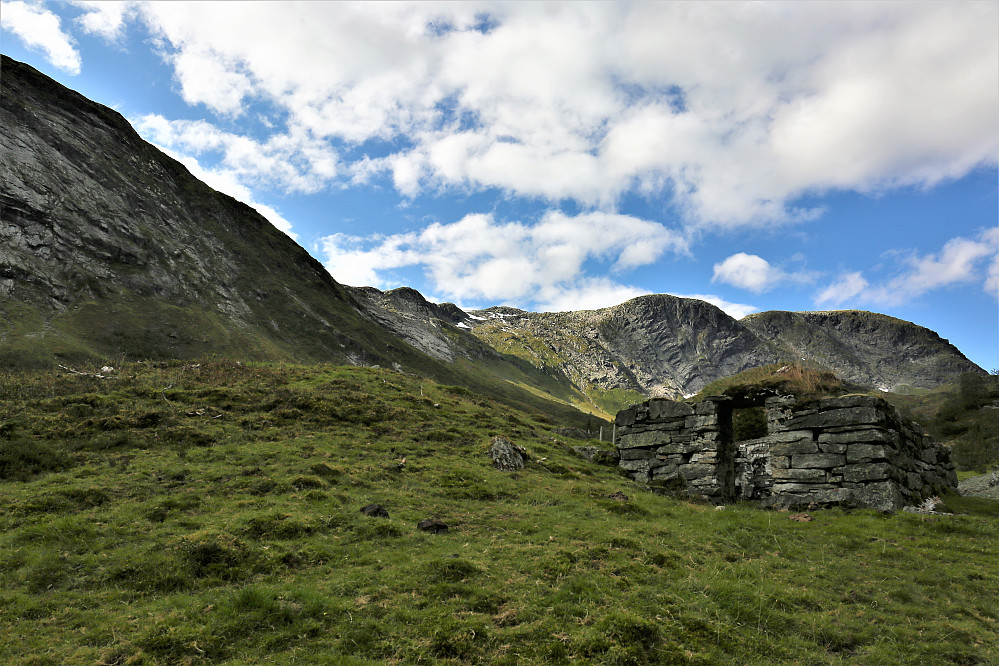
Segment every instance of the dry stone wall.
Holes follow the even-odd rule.
[[[937,443],[880,397],[850,396],[802,402],[786,396],[763,396],[740,400],[718,395],[693,404],[655,398],[617,413],[619,463],[635,480],[718,501],[757,500],[769,506],[826,505],[836,504],[896,510],[958,486],[949,449]],[[733,442],[733,415],[735,410],[762,405],[766,413],[767,435],[756,439]]]

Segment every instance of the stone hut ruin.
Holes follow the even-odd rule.
[[[620,464],[635,480],[718,502],[756,500],[767,506],[837,505],[867,507],[890,512],[956,488],[957,480],[949,449],[937,443],[882,398],[858,395],[801,401],[792,397],[766,394],[739,398],[717,395],[692,404],[656,398],[618,412],[616,419]],[[766,419],[766,435],[735,442],[733,415],[748,408],[763,408]]]

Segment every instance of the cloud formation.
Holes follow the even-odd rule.
[[[587,265],[596,265],[615,276],[656,261],[666,252],[686,254],[688,247],[683,235],[660,224],[629,216],[595,212],[571,216],[552,210],[535,224],[496,221],[492,215],[470,214],[451,224],[434,223],[417,232],[365,238],[337,234],[321,239],[320,244],[328,271],[339,281],[358,286],[397,287],[391,270],[419,266],[434,286],[434,292],[454,301],[532,302],[541,310],[566,310],[608,306],[648,292],[607,278],[592,276]]]
[[[758,256],[740,252],[730,256],[720,263],[714,265],[712,282],[721,282],[759,294],[770,290],[782,283],[792,282],[799,283],[812,281],[815,275],[805,272],[787,272],[772,265],[764,259]]]
[[[54,66],[74,75],[81,72],[81,60],[70,36],[62,30],[60,18],[51,12],[19,0],[5,1],[0,6],[3,15],[2,28],[17,36],[28,49],[41,51],[46,59]]]
[[[867,192],[904,185],[930,186],[997,162],[999,139],[994,120],[999,112],[999,7],[994,3],[643,3],[621,4],[451,3],[246,3],[235,12],[228,3],[141,3],[134,15],[160,40],[185,100],[227,116],[243,113],[249,102],[272,104],[289,134],[328,141],[338,155],[361,149],[343,167],[322,175],[328,182],[342,176],[355,184],[385,174],[402,195],[493,188],[554,203],[569,199],[591,209],[612,210],[623,193],[667,194],[688,225],[731,227],[813,219],[822,211],[794,206],[800,195],[837,189]],[[299,159],[293,166],[309,179],[307,160]]]
[[[900,269],[894,276],[878,284],[872,284],[859,272],[845,273],[815,296],[816,305],[839,305],[850,302],[872,304],[882,306],[895,306],[908,303],[934,290],[981,281],[984,291],[999,298],[999,227],[982,231],[976,238],[955,237],[946,242],[939,252],[920,255],[912,253],[902,257]]]
[[[338,168],[338,156],[332,148],[306,133],[275,133],[263,142],[244,136],[222,131],[206,121],[170,121],[158,114],[148,114],[131,120],[133,125],[148,141],[181,153],[196,156],[213,153],[218,156],[218,170],[223,170],[241,182],[279,188],[286,192],[313,193],[320,190],[336,176]]]

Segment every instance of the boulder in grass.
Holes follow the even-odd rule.
[[[366,506],[361,509],[361,513],[371,517],[381,517],[388,518],[389,516],[388,512],[382,505],[375,503]]]
[[[445,523],[435,518],[431,518],[420,521],[417,526],[421,531],[437,534],[447,532],[449,528]]]
[[[489,453],[495,467],[502,471],[516,471],[523,468],[528,457],[526,450],[522,447],[500,436],[496,436],[492,438]]]

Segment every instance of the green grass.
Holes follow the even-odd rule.
[[[258,365],[214,362],[127,365],[112,379],[34,372],[0,375],[0,636],[0,664],[482,663],[719,664],[989,664],[999,659],[999,612],[993,600],[999,577],[994,545],[999,537],[998,503],[947,497],[946,507],[966,513],[950,517],[816,510],[810,523],[748,505],[715,507],[659,496],[634,485],[616,471],[572,456],[573,439],[551,433],[561,422],[542,412],[524,411],[460,388],[386,370],[325,366]],[[516,474],[495,471],[486,455],[491,435],[504,435],[529,450],[531,462]],[[421,532],[416,523],[437,516],[451,527],[444,535]],[[388,508],[389,518],[366,518],[359,509],[374,501]],[[628,502],[607,497],[621,489]]]
[[[962,376],[957,382],[931,390],[909,395],[883,394],[886,398],[918,422],[939,441],[944,442],[952,448],[958,469],[981,474],[999,466],[999,377],[995,374],[985,377],[968,373]]]

